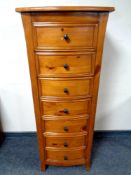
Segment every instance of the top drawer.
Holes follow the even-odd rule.
[[[55,23],[53,22],[58,23],[87,23],[91,24],[89,23],[95,23],[93,24],[99,23],[99,13],[95,12],[66,12],[62,11],[58,12],[53,12],[49,11],[51,12],[35,12],[33,13],[32,11],[32,22],[46,22]]]
[[[35,22],[32,24],[34,25],[35,43],[35,48],[39,50],[40,49],[64,49],[62,50],[69,49],[86,49],[88,48],[95,49],[97,40],[97,31],[98,29],[97,24],[62,24],[58,23],[58,24],[53,23]]]

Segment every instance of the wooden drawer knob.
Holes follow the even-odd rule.
[[[68,158],[65,154],[64,159],[64,160],[68,160]]]
[[[67,40],[65,41],[69,40],[69,38],[68,34],[64,34],[63,38],[65,39],[63,40]]]
[[[64,64],[63,66],[67,71],[69,69],[69,65],[68,64]]]
[[[70,131],[69,130],[69,129],[66,125],[64,128],[65,133],[66,132]]]
[[[68,147],[68,143],[66,142],[64,142],[64,147]]]
[[[64,93],[68,94],[69,92],[68,88],[64,88]]]
[[[63,110],[65,114],[69,114],[69,110],[65,108],[64,110]]]

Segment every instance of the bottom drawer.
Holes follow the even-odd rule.
[[[60,149],[56,150],[58,149],[54,149],[46,150],[46,158],[47,160],[58,161],[65,161],[63,162],[79,159],[84,159],[85,149],[81,148],[76,148],[74,149],[67,149],[69,150]]]

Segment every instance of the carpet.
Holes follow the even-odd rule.
[[[40,169],[38,150],[37,140],[35,135],[30,137],[25,135],[25,136],[6,137],[3,143],[0,148],[0,175],[56,175],[131,175],[131,135],[112,135],[107,136],[99,135],[100,136],[95,135],[94,140],[92,155],[92,164],[90,172],[87,172],[84,166],[63,167],[49,166],[47,168],[45,172],[41,172]]]

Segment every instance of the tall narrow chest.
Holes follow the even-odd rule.
[[[88,7],[47,7],[17,8],[16,11],[21,13],[25,34],[27,49],[30,72],[35,113],[38,139],[41,165],[41,169],[44,170],[46,165],[70,166],[75,165],[85,164],[88,170],[90,167],[90,162],[95,116],[97,100],[99,82],[101,66],[104,38],[108,16],[109,12],[113,11],[114,7]]]

